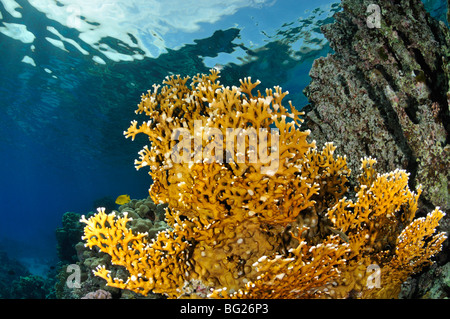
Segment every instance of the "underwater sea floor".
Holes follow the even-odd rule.
[[[32,246],[28,243],[6,238],[2,238],[0,241],[0,253],[4,255],[5,257],[0,268],[17,268],[16,264],[20,264],[20,269],[24,268],[32,275],[40,276],[45,278],[50,270],[54,269],[58,261],[54,247],[36,247]]]

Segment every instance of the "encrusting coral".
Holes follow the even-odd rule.
[[[328,143],[319,151],[313,142],[308,142],[309,131],[300,131],[301,115],[291,104],[287,109],[282,102],[287,94],[279,87],[253,93],[259,82],[246,77],[239,87],[225,87],[218,81],[219,73],[212,69],[208,75],[196,75],[188,85],[189,77],[172,76],[143,96],[136,112],[145,114],[150,119],[139,125],[135,120],[124,134],[133,139],[139,132],[149,136],[150,147],[144,147],[135,163],[137,169],[148,165],[153,182],[149,191],[154,203],[168,203],[165,217],[169,228],[158,233],[154,239],[149,239],[146,233],[132,232],[128,225],[131,219],[126,215],[106,214],[101,208],[94,217],[80,219],[86,225],[83,238],[89,248],[95,247],[111,256],[111,263],[125,268],[129,274],[126,280],[113,277],[106,266],[99,266],[94,272],[111,286],[130,290],[145,295],[149,292],[162,293],[171,298],[229,297],[234,298],[316,298],[357,296],[362,297],[396,297],[401,283],[411,274],[430,262],[431,256],[438,252],[446,237],[442,233],[434,234],[435,228],[443,213],[437,208],[425,218],[414,220],[420,188],[416,194],[408,189],[408,174],[400,169],[388,174],[378,174],[373,166],[375,159],[364,158],[355,200],[346,199],[349,171],[345,157],[336,156],[334,144]],[[380,285],[370,285],[373,267],[379,267]]]

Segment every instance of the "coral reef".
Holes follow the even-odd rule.
[[[148,166],[153,182],[149,191],[154,203],[167,204],[165,219],[169,227],[150,237],[147,231],[133,229],[134,217],[128,212],[106,214],[102,208],[91,218],[83,217],[85,246],[106,254],[111,260],[97,266],[93,273],[106,281],[107,285],[145,295],[151,292],[164,294],[171,298],[225,297],[244,298],[288,298],[397,297],[402,283],[411,274],[431,263],[430,258],[440,250],[446,234],[435,232],[438,222],[445,214],[437,208],[425,217],[414,219],[421,190],[411,191],[408,186],[409,175],[403,169],[380,175],[375,167],[376,159],[363,158],[360,174],[356,182],[354,199],[349,199],[348,178],[351,173],[345,157],[335,155],[335,145],[326,142],[321,150],[307,140],[310,132],[300,130],[301,114],[289,103],[289,109],[282,104],[287,94],[279,87],[253,93],[260,82],[245,78],[239,87],[225,87],[218,82],[219,74],[215,69],[208,74],[196,75],[188,85],[189,77],[172,76],[143,95],[136,113],[144,113],[149,119],[140,125],[135,120],[124,134],[133,138],[139,133],[147,134],[151,144],[144,147],[135,163],[137,169]]]
[[[112,298],[140,298],[130,291],[122,291],[116,288],[106,287],[104,281],[92,274],[92,269],[94,269],[99,265],[111,263],[111,259],[108,255],[97,250],[90,250],[85,247],[83,242],[80,243],[81,233],[74,243],[75,247],[76,262],[72,261],[69,263],[78,265],[80,270],[80,287],[74,289],[68,287],[66,283],[69,276],[73,273],[67,270],[67,259],[62,260],[63,264],[61,265],[57,276],[58,280],[56,286],[56,298],[61,299],[77,299],[97,296],[102,297],[96,293],[105,291],[108,298],[110,294]],[[165,205],[161,204],[156,204],[149,198],[139,200],[133,199],[126,204],[119,206],[115,214],[120,217],[127,215],[132,217],[133,221],[128,225],[133,232],[147,232],[149,238],[153,238],[160,231],[167,229],[168,225],[164,221]],[[111,270],[115,276],[126,276],[119,267],[112,267]],[[83,229],[83,224],[79,222],[81,216],[74,214],[79,217],[70,229]],[[155,298],[159,296],[154,294],[149,294],[148,298]],[[94,215],[91,211],[87,216]]]
[[[20,260],[10,256],[4,251],[0,250],[0,299],[54,299],[54,293],[55,275],[54,270],[50,268],[44,275],[33,275],[30,271]]]
[[[310,73],[313,82],[304,90],[311,104],[306,107],[304,127],[310,129],[319,146],[333,139],[339,152],[348,155],[348,165],[354,172],[361,158],[369,155],[377,158],[379,170],[390,171],[400,167],[411,172],[409,183],[410,187],[421,185],[423,192],[419,200],[419,215],[424,216],[427,209],[437,206],[448,213],[437,229],[450,232],[449,214],[450,209],[449,184],[450,148],[449,143],[450,63],[450,42],[449,31],[444,24],[433,19],[424,9],[421,1],[380,2],[380,28],[369,28],[367,23],[368,15],[367,9],[372,1],[360,1],[342,0],[343,11],[335,15],[335,23],[321,27],[335,53],[315,61]],[[439,265],[445,265],[448,261],[448,241],[438,259]],[[438,295],[404,290],[404,295],[425,296]],[[420,280],[414,276],[412,282]]]
[[[29,276],[21,276],[17,281],[13,282],[11,286],[12,286],[11,290],[12,298],[17,299],[45,299],[46,297],[47,291],[45,287],[45,282],[43,278],[39,276],[35,275],[31,275]]]
[[[423,185],[421,200],[428,208],[438,206],[448,212],[450,208],[449,180],[450,147],[449,143],[450,117],[449,111],[450,95],[450,41],[449,30],[444,24],[433,19],[425,10],[421,1],[380,1],[379,29],[368,24],[369,14],[367,9],[373,0],[342,0],[343,11],[334,15],[335,22],[321,28],[335,53],[316,60],[310,72],[312,80],[305,92],[311,104],[306,109],[305,126],[311,130],[319,145],[334,140],[338,152],[348,155],[348,165],[355,173],[361,157],[372,156],[377,158],[379,170],[391,171],[398,167],[408,170],[411,174],[410,186]]]
[[[66,212],[62,218],[62,227],[57,228],[55,233],[57,241],[57,255],[60,261],[64,263],[74,263],[78,260],[76,251],[75,246],[79,241],[80,237],[82,236],[83,230],[82,224],[79,223],[80,215],[76,213],[72,212]]]
[[[83,297],[80,299],[112,299],[112,297],[111,293],[101,289],[98,289],[97,291],[91,292],[87,294]]]
[[[23,265],[18,261],[14,259],[10,258],[6,252],[0,250],[0,299],[7,299],[14,298],[12,291],[16,289],[11,285],[11,282],[16,282],[20,280],[20,278],[30,276],[31,274],[24,265]]]
[[[398,298],[409,299],[415,299],[419,298],[424,299],[448,299],[450,295],[450,263],[446,263],[445,265],[441,266],[434,264],[425,272],[421,276],[408,278],[408,279],[402,286],[402,290]]]

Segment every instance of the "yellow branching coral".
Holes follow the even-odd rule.
[[[228,294],[227,287],[215,290],[208,296],[216,298],[237,298],[241,299],[250,298],[255,299],[271,297],[272,298],[316,298],[327,293],[328,289],[326,285],[330,281],[339,277],[339,266],[345,263],[344,255],[348,250],[348,245],[340,243],[338,236],[330,236],[323,243],[313,246],[308,245],[307,242],[298,237],[299,243],[297,247],[289,250],[289,256],[277,255],[271,257],[263,256],[253,265],[258,273],[260,274],[255,281],[246,283],[245,287],[233,293]]]
[[[339,283],[341,296],[345,296],[349,289],[357,291],[359,297],[377,297],[388,298],[398,295],[401,283],[406,280],[409,275],[420,270],[424,266],[430,263],[430,258],[439,251],[446,236],[442,233],[432,236],[439,221],[445,214],[437,208],[425,218],[420,218],[412,221],[417,210],[417,203],[421,190],[419,188],[416,194],[408,189],[408,175],[405,171],[399,170],[385,174],[378,174],[374,167],[376,160],[369,158],[362,160],[362,171],[359,179],[360,183],[355,202],[349,200],[345,197],[327,211],[327,216],[339,231],[346,234],[350,247],[350,252],[347,257],[348,274],[343,275],[348,281]],[[380,269],[378,280],[390,283],[376,288],[369,284],[369,289],[359,286],[355,290],[356,281],[348,280],[355,272],[352,268],[361,263],[361,259],[368,266]],[[365,281],[373,274],[360,272],[356,274],[361,281]]]
[[[241,218],[247,218],[249,214],[259,218],[272,219],[286,223],[293,220],[302,209],[313,204],[308,200],[318,189],[314,186],[307,186],[305,178],[289,178],[298,172],[295,165],[314,144],[306,141],[308,133],[295,129],[295,123],[300,123],[299,113],[291,106],[292,114],[281,103],[286,94],[278,86],[272,90],[266,90],[266,95],[253,96],[251,92],[259,82],[253,83],[248,79],[243,80],[240,87],[225,88],[219,84],[217,71],[211,71],[210,76],[200,75],[194,77],[191,90],[186,85],[188,78],[172,77],[166,79],[164,88],[154,85],[154,90],[143,96],[136,113],[144,113],[150,117],[150,121],[144,122],[138,128],[136,120],[124,134],[133,139],[139,133],[147,134],[152,145],[150,149],[146,147],[140,153],[140,160],[135,161],[136,167],[150,166],[153,182],[150,193],[155,202],[169,203],[171,208],[186,211],[194,209],[203,217],[230,213],[228,206],[233,210],[232,214]],[[250,193],[258,194],[263,186],[269,194],[267,198],[273,197],[280,202],[276,207],[282,207],[281,202],[285,203],[282,211],[271,215],[273,201],[260,200]],[[298,204],[294,207],[284,200],[284,194],[297,189]],[[277,127],[279,135],[268,134],[272,124]],[[248,204],[237,205],[238,200]],[[207,199],[199,206],[202,197]],[[267,214],[259,214],[263,209]],[[204,172],[207,165],[209,173]],[[212,182],[210,178],[215,178],[216,182]],[[248,194],[240,194],[248,190]],[[205,193],[212,191],[214,195]],[[220,177],[221,183],[216,183]],[[288,123],[287,118],[293,119]]]
[[[309,132],[300,130],[301,114],[289,103],[289,108],[282,105],[287,94],[279,87],[254,92],[259,83],[247,78],[242,80],[239,87],[226,87],[220,84],[218,71],[212,69],[210,73],[192,77],[168,76],[162,86],[156,85],[143,96],[136,112],[148,118],[139,125],[135,120],[124,134],[133,139],[141,132],[148,136],[150,144],[144,147],[135,163],[136,168],[149,167],[153,182],[149,194],[156,203],[167,203],[166,220],[170,228],[158,234],[156,239],[150,241],[145,234],[134,234],[128,229],[128,216],[107,215],[101,210],[93,217],[80,220],[86,224],[84,238],[87,246],[109,254],[114,265],[124,266],[128,278],[115,278],[105,266],[96,269],[95,274],[105,279],[108,285],[137,292],[145,295],[149,292],[163,293],[172,298],[186,297],[279,298],[316,298],[357,296],[362,297],[395,297],[400,283],[410,274],[429,263],[431,256],[439,251],[445,235],[433,233],[443,213],[436,209],[426,218],[414,220],[420,188],[416,194],[408,189],[408,173],[399,170],[381,175],[374,168],[376,161],[370,158],[363,160],[355,200],[348,199],[348,178],[350,174],[345,157],[335,156],[333,143],[327,143],[321,151],[307,139]],[[381,287],[372,284],[372,269],[379,270],[377,279],[382,281]]]
[[[97,214],[87,220],[83,215],[80,222],[86,223],[83,239],[87,242],[86,246],[90,248],[96,246],[103,252],[111,256],[112,264],[125,267],[130,275],[126,281],[120,278],[112,278],[109,270],[100,265],[93,273],[106,280],[108,285],[123,289],[125,288],[144,295],[151,291],[159,292],[174,295],[179,294],[173,288],[183,284],[186,258],[184,254],[189,244],[174,232],[160,232],[152,245],[147,242],[147,233],[132,234],[127,225],[130,220],[125,212],[123,217],[116,216],[114,212],[106,215],[103,208],[99,208]],[[161,272],[162,267],[165,271]]]
[[[357,201],[355,202],[344,197],[335,205],[327,211],[327,216],[337,230],[347,234],[352,246],[352,251],[355,255],[360,253],[360,248],[367,247],[378,250],[387,245],[394,247],[398,236],[402,228],[399,224],[408,224],[414,216],[417,209],[417,201],[420,194],[420,188],[417,194],[410,191],[408,187],[408,174],[404,171],[399,170],[386,174],[374,176],[373,166],[367,163],[373,163],[374,159],[364,159],[362,166],[362,173],[359,179],[367,182],[372,179],[373,182],[359,185],[359,190],[356,195]]]

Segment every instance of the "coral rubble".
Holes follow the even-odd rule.
[[[140,125],[135,120],[124,134],[133,138],[139,133],[147,134],[151,147],[145,146],[135,163],[136,168],[149,167],[153,182],[150,188],[150,196],[155,203],[166,204],[165,219],[169,227],[150,237],[147,231],[132,230],[133,218],[128,212],[106,214],[100,207],[97,214],[89,218],[83,217],[85,246],[110,255],[110,263],[98,265],[94,271],[95,275],[104,279],[108,285],[145,295],[151,292],[164,294],[171,298],[227,297],[242,298],[397,297],[401,284],[408,275],[431,263],[430,258],[439,251],[446,236],[434,230],[444,213],[437,208],[424,218],[414,219],[421,190],[411,191],[408,186],[409,175],[403,169],[384,174],[378,173],[373,158],[363,158],[354,198],[349,199],[348,179],[351,173],[345,157],[335,155],[335,146],[327,142],[321,150],[308,140],[310,131],[300,131],[301,115],[289,102],[289,108],[282,104],[287,94],[280,87],[254,92],[259,83],[247,78],[242,80],[240,86],[226,87],[220,84],[218,71],[212,69],[208,75],[200,74],[192,78],[176,76],[167,77],[162,86],[156,85],[142,97],[136,113],[145,115],[148,119]],[[125,279],[111,271],[111,266],[125,270]]]
[[[361,158],[369,156],[377,157],[379,170],[390,171],[398,167],[406,169],[411,173],[410,186],[423,185],[421,200],[429,207],[438,206],[445,211],[450,210],[449,179],[450,147],[449,143],[450,119],[450,37],[448,28],[441,22],[434,20],[425,10],[420,0],[378,1],[380,16],[370,17],[369,6],[374,2],[369,0],[342,0],[343,11],[334,15],[335,22],[321,27],[335,53],[316,60],[310,72],[312,83],[304,90],[311,104],[306,107],[305,124],[312,132],[319,145],[329,141],[334,141],[338,151],[348,156],[348,165],[355,172]],[[379,19],[379,28],[368,23],[372,18]]]

